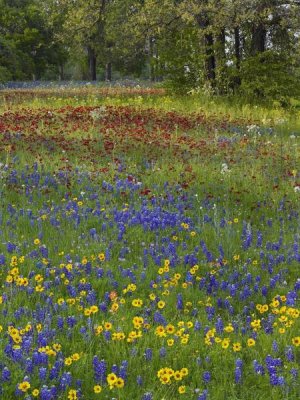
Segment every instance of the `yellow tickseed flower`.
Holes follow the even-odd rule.
[[[155,330],[155,335],[156,335],[160,337],[165,337],[166,335],[165,328],[161,325],[159,325]]]
[[[171,380],[171,377],[169,375],[165,374],[163,374],[162,376],[161,374],[160,380],[162,384],[169,384]]]
[[[240,343],[238,342],[234,343],[233,344],[233,351],[236,352],[240,351],[242,347]]]
[[[102,333],[103,332],[103,328],[100,324],[100,326],[97,326],[93,329],[95,330],[95,334],[98,335]]]
[[[37,237],[35,240],[34,238],[34,243],[35,245],[39,245],[41,243],[39,239]]]
[[[110,310],[112,312],[116,312],[117,311],[119,307],[118,303],[113,303]]]
[[[77,395],[77,391],[73,389],[71,389],[70,391],[69,389],[68,396],[68,400],[76,400],[78,399]]]
[[[179,394],[182,394],[186,392],[186,388],[183,384],[182,386],[179,386],[178,391]]]
[[[40,392],[39,391],[38,389],[34,389],[32,392],[33,397],[38,397]]]
[[[43,276],[39,274],[37,274],[34,279],[35,279],[36,282],[42,282],[43,280]]]
[[[300,345],[300,336],[298,336],[293,338],[292,339],[292,344],[297,347],[299,347]]]
[[[112,323],[108,322],[105,322],[104,325],[105,330],[111,330],[112,328]]]
[[[165,302],[161,300],[157,303],[157,307],[160,309],[164,308],[165,306]]]
[[[174,370],[173,376],[176,381],[178,381],[182,380],[183,376],[181,372],[182,371],[177,370],[175,372]]]
[[[85,265],[89,262],[88,261],[87,257],[83,257],[81,262],[84,266]]]
[[[61,344],[55,343],[53,345],[53,349],[56,351],[60,351],[61,349]]]
[[[123,388],[124,386],[124,380],[120,377],[118,377],[116,382],[115,385],[118,389]]]
[[[71,357],[73,361],[78,361],[80,359],[80,355],[78,353],[74,353]]]
[[[187,376],[189,371],[187,371],[189,370],[185,367],[180,370],[180,371],[182,375],[183,376]]]
[[[168,324],[165,329],[168,334],[173,334],[175,332],[175,328],[174,325],[170,324]]]
[[[143,305],[143,301],[140,299],[135,299],[132,301],[132,305],[135,307],[141,307]]]
[[[230,325],[227,325],[224,329],[225,332],[230,333],[234,331],[234,329],[232,325],[233,324],[228,324]]]
[[[270,305],[274,308],[277,308],[279,305],[280,304],[278,300],[274,299]]]
[[[93,389],[95,391],[93,392],[97,394],[101,393],[102,389],[103,388],[99,385],[95,385]]]
[[[269,308],[267,304],[266,304],[262,305],[262,306],[260,310],[260,314],[261,313],[267,312]]]
[[[229,347],[230,341],[230,340],[226,338],[222,340],[221,345],[223,349],[227,349]]]
[[[90,310],[92,314],[94,314],[98,312],[99,310],[98,306],[94,305],[90,307]]]
[[[25,393],[25,391],[26,393],[29,388],[30,390],[30,383],[26,381],[23,381],[25,382],[21,382],[18,386],[18,389]]]
[[[256,343],[254,339],[253,338],[249,338],[247,341],[248,348],[249,347],[255,346],[255,342]]]
[[[71,357],[67,357],[64,362],[64,364],[68,366],[72,364],[72,358]]]
[[[281,315],[279,318],[279,321],[282,322],[286,322],[288,319],[285,315]]]
[[[105,261],[105,254],[103,253],[99,253],[98,256],[99,260],[101,261]]]
[[[117,374],[111,373],[109,374],[108,374],[107,378],[107,382],[110,386],[114,386],[115,385],[118,378],[116,375]]]

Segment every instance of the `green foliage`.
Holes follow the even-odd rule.
[[[0,65],[9,71],[6,78],[17,80],[25,80],[35,78],[41,79],[47,68],[56,65],[65,60],[66,50],[60,45],[54,42],[53,37],[54,34],[53,29],[48,23],[48,15],[46,11],[37,0],[27,0],[16,2],[2,0],[0,3],[1,10],[0,19]]]
[[[299,78],[297,75],[291,59],[282,54],[278,54],[272,51],[267,51],[259,54],[253,57],[250,57],[243,61],[241,67],[241,73],[242,81],[240,89],[241,94],[250,99],[254,99],[259,98],[263,100],[270,100],[279,101],[285,104],[289,98],[300,96],[299,83]]]
[[[176,32],[173,31],[159,41],[159,49],[160,59],[159,72],[165,76],[167,80],[167,85],[176,92],[181,92],[185,93],[198,86],[202,86],[204,82],[203,71],[203,58],[199,46],[199,42],[196,31],[190,26],[183,31],[179,30]],[[174,52],[174,48],[176,48],[177,52]]]
[[[11,76],[10,72],[7,68],[0,65],[0,83],[4,83],[10,80],[12,76]]]

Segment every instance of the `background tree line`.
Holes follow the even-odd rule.
[[[243,93],[250,97],[271,97],[280,99],[299,95],[300,45],[300,0],[70,0],[0,0],[0,80],[60,79],[107,80],[122,77],[139,77],[159,81],[163,79],[176,90],[204,90],[219,94]]]

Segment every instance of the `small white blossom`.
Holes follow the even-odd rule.
[[[227,164],[225,163],[223,163],[221,167],[221,174],[223,174],[223,175],[230,172],[230,170]]]

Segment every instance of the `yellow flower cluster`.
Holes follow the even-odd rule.
[[[165,368],[161,368],[157,373],[157,376],[162,384],[170,384],[172,383],[172,379],[175,381],[181,381],[184,377],[188,375],[188,370],[187,368],[183,368],[180,370],[172,370],[174,369],[167,367],[163,367]]]
[[[33,327],[29,324],[28,323],[24,329],[18,329],[12,326],[9,326],[8,329],[8,333],[9,335],[12,339],[15,344],[16,345],[20,345],[18,344],[22,343],[22,337],[25,333],[30,331],[32,328]]]
[[[124,380],[120,377],[119,377],[114,373],[109,373],[107,377],[107,382],[109,386],[110,389],[113,389],[115,387],[119,389],[123,388],[124,386]]]
[[[81,357],[79,354],[80,353],[75,353],[69,357],[65,358],[64,363],[67,366],[69,366],[74,362],[78,361]]]
[[[294,325],[294,320],[299,318],[300,313],[299,309],[292,307],[288,307],[285,305],[280,305],[286,301],[286,296],[282,295],[283,296],[275,296],[272,300],[270,304],[256,304],[256,310],[261,314],[262,314],[270,310],[273,314],[277,316],[277,319],[273,322],[273,327],[278,329],[278,333],[283,334],[285,333],[287,329]],[[255,319],[251,322],[251,326],[255,332],[261,329],[261,319]]]

